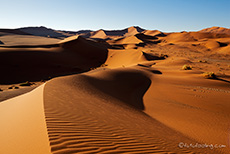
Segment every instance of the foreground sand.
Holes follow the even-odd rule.
[[[1,78],[1,84],[22,82],[28,80],[41,80],[44,75],[63,76],[52,79],[32,91],[22,95],[0,102],[0,141],[1,145],[0,153],[45,153],[55,153],[59,154],[74,153],[192,153],[230,153],[229,141],[230,137],[229,131],[230,127],[230,90],[229,47],[229,36],[216,34],[190,33],[180,33],[164,34],[159,31],[145,31],[141,33],[132,26],[124,36],[107,36],[108,32],[99,31],[91,34],[93,38],[102,37],[110,40],[102,43],[74,36],[52,46],[46,45],[12,47],[8,48],[0,48],[2,66],[5,70]],[[203,72],[215,72],[217,78],[207,79],[202,76]],[[184,144],[201,145],[207,145],[207,147],[183,147]],[[182,70],[184,64],[190,65],[193,70]],[[8,61],[16,52],[21,58],[14,57],[13,61]],[[15,71],[11,71],[11,67],[17,70],[18,78],[14,78]],[[213,147],[214,144],[222,147]],[[20,63],[19,67],[14,65]],[[23,67],[30,64],[27,68]]]
[[[187,137],[165,125],[141,111],[143,107],[143,102],[142,97],[151,84],[149,77],[149,73],[138,69],[118,69],[114,70],[104,70],[96,71],[85,74],[59,78],[53,80],[27,94],[5,101],[1,103],[1,122],[4,127],[1,127],[1,141],[10,143],[2,149],[0,153],[49,153],[50,148],[52,153],[174,153],[189,153],[196,152],[205,153],[203,149],[190,149],[178,147],[179,142],[190,143],[195,143],[196,141]],[[215,153],[215,150],[205,149],[206,153]],[[44,98],[41,94],[44,86]],[[128,106],[130,105],[135,106],[135,108]],[[135,77],[132,79],[126,77],[128,77]],[[18,128],[15,130],[15,124]],[[148,105],[144,108],[148,109]],[[122,89],[119,88],[123,85]]]
[[[36,153],[49,153],[50,148],[52,153],[168,153],[172,152],[179,153],[218,153],[215,149],[211,150],[208,148],[203,149],[197,148],[178,148],[180,142],[191,144],[201,143],[212,144],[222,144],[227,146],[227,133],[228,126],[226,121],[229,121],[229,107],[227,101],[222,100],[218,104],[210,102],[208,104],[201,104],[202,98],[200,102],[187,101],[180,102],[178,99],[197,99],[197,97],[191,93],[191,87],[181,84],[178,87],[172,79],[159,79],[159,77],[164,78],[161,74],[152,73],[154,69],[143,70],[138,67],[109,70],[111,69],[106,69],[96,70],[85,74],[59,78],[52,80],[35,90],[24,95],[16,97],[7,101],[1,102],[1,123],[5,127],[1,127],[1,141],[9,143],[1,149],[3,153]],[[212,90],[216,90],[207,87],[195,86],[193,88],[198,90],[192,92],[198,94],[204,92],[198,91],[201,89],[212,94]],[[226,95],[229,91],[223,88],[214,96],[217,100]],[[189,97],[177,97],[176,94],[180,92]],[[227,152],[228,148],[220,148],[219,152]],[[141,111],[145,108],[145,113]],[[222,108],[218,109],[221,104]],[[42,94],[44,86],[44,94]]]
[[[0,106],[0,121],[1,125],[0,130],[0,137],[1,135],[0,144],[1,144],[0,153],[10,154],[21,153],[51,153],[50,151],[45,119],[43,103],[43,89],[44,85],[43,85],[31,92],[11,99],[1,102]]]

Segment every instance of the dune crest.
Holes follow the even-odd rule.
[[[221,33],[230,35],[230,29],[227,28],[214,26],[215,27],[211,27],[209,28],[203,29],[200,31],[198,32],[212,33]]]
[[[4,101],[0,103],[0,121],[1,125],[0,130],[0,145],[1,143],[0,153],[11,154],[20,153],[29,154],[33,153],[38,154],[44,153],[45,154],[51,153],[49,145],[49,141],[47,131],[43,103],[43,92],[44,84],[33,91],[23,95]]]

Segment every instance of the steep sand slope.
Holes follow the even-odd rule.
[[[2,75],[0,77],[0,83],[16,83],[20,82],[41,80],[60,75],[63,75],[77,73],[89,70],[90,68],[100,66],[106,60],[107,56],[107,50],[105,46],[101,44],[97,43],[93,41],[87,40],[81,37],[78,37],[73,40],[52,45],[29,46],[5,47],[0,47],[0,66]],[[17,77],[14,76],[17,75]]]
[[[146,53],[144,52],[140,49],[133,49],[123,50],[109,49],[108,56],[108,57],[105,63],[107,67],[112,68],[125,67],[135,65],[146,62],[152,65],[152,64],[156,63],[155,62],[151,60],[159,60],[163,58],[157,56],[150,53]],[[147,61],[150,60],[150,62]]]
[[[140,50],[131,49],[127,50],[114,50],[110,49],[108,53],[108,57],[105,63],[109,67],[111,68],[124,67],[136,64],[136,63],[146,61],[146,59],[143,55],[142,51]]]
[[[124,69],[113,69],[115,70],[105,69],[97,70],[84,74],[58,78],[52,80],[46,84],[44,94],[44,104],[51,149],[53,153],[61,154],[68,153],[151,153],[191,153],[195,152],[200,153],[214,153],[217,151],[207,149],[207,151],[200,149],[195,149],[179,148],[178,145],[181,141],[189,143],[194,143],[195,141],[188,139],[179,133],[168,128],[142,112],[143,106],[143,102],[142,98],[151,83],[149,76],[149,72],[142,71],[138,69]]]
[[[30,153],[37,154],[46,154],[51,153],[49,145],[49,141],[47,131],[43,103],[43,92],[44,84],[38,88],[26,94],[4,101],[0,103],[0,121],[1,125],[0,130],[0,153],[5,154],[32,154]]]

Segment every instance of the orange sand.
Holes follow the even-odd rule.
[[[137,27],[131,27],[123,30],[109,31],[101,30],[67,38],[59,42],[49,45],[19,46],[0,47],[0,62],[2,69],[1,84],[40,80],[47,75],[55,77],[36,89],[26,94],[4,101],[0,103],[0,119],[1,123],[0,132],[1,153],[49,153],[63,154],[70,153],[178,153],[230,153],[229,141],[230,117],[230,70],[229,61],[230,37],[226,30],[214,27],[210,29],[197,32],[165,33],[158,31],[143,30]],[[178,147],[183,143],[191,144],[222,145],[226,147],[218,148]],[[213,79],[207,79],[201,74],[205,72],[214,72],[217,77]],[[183,65],[190,65],[192,70],[182,70]]]

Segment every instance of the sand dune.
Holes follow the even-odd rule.
[[[113,40],[123,37],[132,36],[139,33],[144,31],[145,30],[137,26],[133,26],[125,29],[119,30],[105,30],[101,29],[97,31],[92,31],[94,32],[79,34],[82,36],[86,38],[96,39]]]
[[[181,33],[172,33],[167,35],[166,40],[169,42],[173,42],[171,43],[178,42],[192,42],[197,41],[202,39],[215,38],[229,38],[230,36],[225,34],[208,33],[192,32],[183,32]]]
[[[26,45],[39,45],[43,44],[41,45],[51,44],[55,44],[60,41],[60,39],[50,38],[36,36],[26,35],[3,35],[5,36],[0,36],[0,38],[4,43],[4,45],[9,46]]]
[[[230,35],[230,29],[221,27],[217,27],[216,26],[208,28],[207,28],[200,31],[198,32],[212,33],[221,33],[219,34],[223,33],[221,34],[226,34]]]
[[[162,32],[158,30],[146,30],[142,32],[143,34],[153,36],[164,36],[166,35]]]
[[[47,132],[45,117],[43,103],[43,90],[44,84],[42,86],[29,93],[7,100],[0,103],[0,121],[1,125],[0,130],[0,137],[1,135],[0,142],[1,144],[0,153],[11,154],[16,154],[14,153],[23,154],[29,154],[33,153],[36,154],[47,153],[51,153],[49,145],[48,133]]]
[[[41,26],[39,27],[27,27],[16,29],[18,30],[32,35],[39,36],[48,37],[59,38],[63,38],[68,37],[74,35],[76,35],[76,33],[72,33],[61,31],[54,30],[49,28],[43,27],[45,26]]]
[[[0,48],[0,59],[1,69],[4,73],[0,77],[0,83],[9,83],[24,82],[28,80],[28,78],[33,81],[38,80],[46,79],[50,76],[51,77],[59,75],[71,74],[88,70],[91,68],[99,66],[106,60],[107,54],[107,50],[102,44],[98,44],[90,40],[86,40],[81,37],[79,37],[74,40],[54,45],[48,46],[29,46],[7,47],[9,48],[3,47]],[[17,78],[14,78],[15,74],[17,74]]]
[[[131,35],[133,36],[122,37],[115,40],[107,41],[108,42],[112,44],[119,44],[130,45],[137,44],[135,45],[146,43],[156,43],[155,40],[157,40],[157,37],[143,34],[141,33],[137,33],[139,34]]]
[[[136,65],[139,63],[143,63],[149,60],[161,60],[162,58],[157,55],[154,55],[150,53],[146,53],[141,50],[131,49],[127,49],[129,50],[109,50],[108,55],[108,57],[105,63],[109,68],[125,67],[129,66]],[[153,64],[156,63],[152,61],[148,62]]]
[[[224,33],[204,32],[163,33],[159,31],[144,30],[138,27],[132,27],[122,30],[108,31],[102,30],[69,37],[55,43],[47,44],[28,44],[13,46],[0,46],[0,52],[1,84],[12,83],[45,79],[50,76],[55,77],[36,89],[23,95],[0,102],[0,119],[1,123],[0,132],[0,141],[4,148],[0,148],[0,153],[53,153],[57,154],[76,153],[165,153],[202,153],[213,154],[230,152],[229,144],[230,98],[230,61],[229,57],[230,49],[230,36]],[[179,147],[186,142],[188,147]],[[214,145],[223,146],[215,149]],[[206,147],[190,147],[196,145]],[[3,95],[8,92],[4,89]],[[11,91],[16,93],[16,88]]]
[[[161,153],[174,152],[179,153],[192,152],[191,150],[178,148],[178,144],[177,141],[192,142],[193,141],[165,126],[141,112],[138,109],[143,109],[143,102],[142,97],[150,85],[151,81],[147,72],[136,69],[126,69],[109,70],[97,70],[85,74],[61,78],[58,78],[46,84],[44,96],[45,106],[44,104],[51,149],[53,153],[139,153]],[[201,149],[197,149],[193,152],[201,152]],[[133,108],[129,106],[134,106],[137,110]],[[134,118],[136,122],[132,122]]]
[[[105,39],[107,36],[105,32],[102,30],[98,30],[100,31],[92,32],[91,36],[92,34],[91,38],[100,38]]]
[[[196,142],[169,128],[157,121],[151,118],[142,112],[144,104],[142,99],[144,94],[152,83],[150,79],[151,73],[140,69],[133,68],[119,69],[96,70],[85,74],[59,78],[53,80],[33,91],[29,93],[1,103],[0,105],[1,113],[1,120],[4,127],[0,128],[2,142],[7,141],[11,143],[1,149],[1,153],[50,153],[50,148],[52,153],[170,153],[174,152],[179,153],[203,152],[201,149],[191,150],[178,148],[178,141],[188,142]],[[13,125],[17,125],[21,121],[20,125],[15,132]],[[42,98],[43,86],[44,88],[44,103]],[[4,133],[6,127],[8,132]],[[211,153],[215,151],[206,150]],[[120,89],[121,85],[125,88]],[[13,116],[8,115],[14,113]],[[48,146],[48,138],[50,146]],[[135,119],[135,124],[132,120]],[[11,139],[9,135],[13,136]],[[18,146],[13,145],[17,143]]]
[[[0,29],[0,36],[5,35],[13,35],[11,34],[18,35],[29,35],[31,34],[15,29]]]
[[[137,34],[145,30],[139,27],[131,26],[133,27],[129,27],[128,30],[128,31],[125,35],[125,36],[129,36]]]
[[[115,41],[116,44],[136,44],[143,43],[143,41],[139,39],[135,36],[127,36],[129,37],[124,37],[120,39],[116,40]]]

